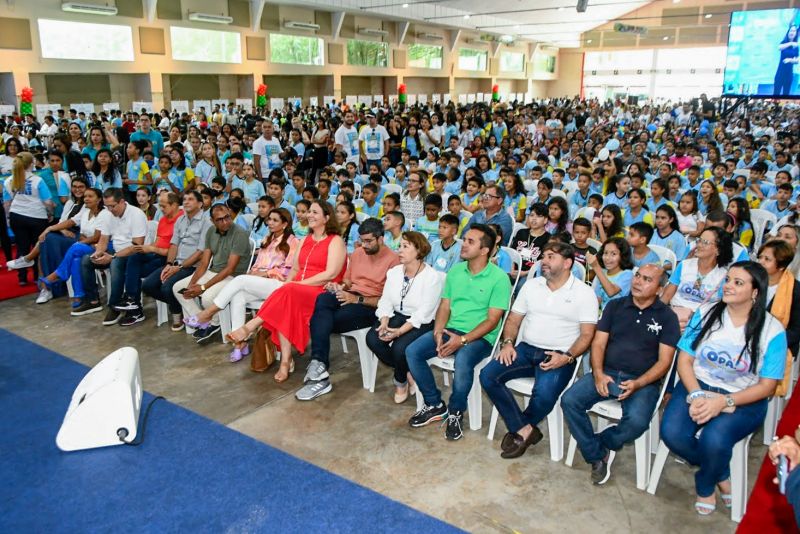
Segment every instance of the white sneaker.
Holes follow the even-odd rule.
[[[13,260],[7,262],[7,266],[9,270],[28,268],[34,266],[35,262],[27,260],[23,257]]]
[[[42,288],[36,300],[36,304],[43,304],[48,302],[53,299],[53,295],[51,291],[46,288]]]

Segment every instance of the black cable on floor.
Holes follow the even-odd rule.
[[[128,434],[128,430],[124,428],[118,429],[117,434],[121,442],[125,443],[127,445],[138,446],[143,442],[145,434],[146,425],[150,411],[154,403],[159,400],[167,400],[162,396],[156,396],[151,400],[146,409],[143,417],[139,435],[136,440],[130,441],[125,440]]]

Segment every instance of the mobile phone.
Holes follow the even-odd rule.
[[[778,459],[778,463],[776,467],[779,491],[784,496],[786,492],[786,483],[789,475],[788,462],[788,458],[784,455],[779,455]]]
[[[179,290],[178,293],[182,294],[189,288],[183,288]]]
[[[548,364],[552,360],[552,356],[548,354],[542,363],[544,364]]]
[[[607,384],[607,388],[610,396],[614,397],[618,397],[622,395],[623,391],[616,382],[611,382]]]

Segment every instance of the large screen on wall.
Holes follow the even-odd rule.
[[[38,27],[42,58],[89,60],[118,61],[134,61],[132,30],[130,26],[78,22],[42,19],[38,19]]]
[[[800,33],[797,28],[800,21],[800,9],[776,9],[732,13],[729,33],[726,63],[722,94],[729,96],[747,96],[773,98],[800,98]]]
[[[172,56],[175,60],[230,63],[241,63],[242,59],[241,48],[241,36],[239,32],[221,31],[171,26],[170,31],[172,51]]]

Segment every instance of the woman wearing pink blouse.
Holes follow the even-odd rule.
[[[270,211],[267,222],[269,233],[264,239],[257,257],[248,274],[240,275],[226,285],[213,301],[213,305],[205,309],[199,314],[186,320],[188,325],[197,328],[206,323],[220,310],[230,305],[231,325],[232,331],[245,325],[246,304],[255,301],[262,302],[274,291],[282,285],[291,269],[296,252],[300,241],[294,235],[292,229],[292,215],[284,208],[277,208]],[[237,362],[250,353],[246,342],[236,344],[230,355],[230,362]]]

